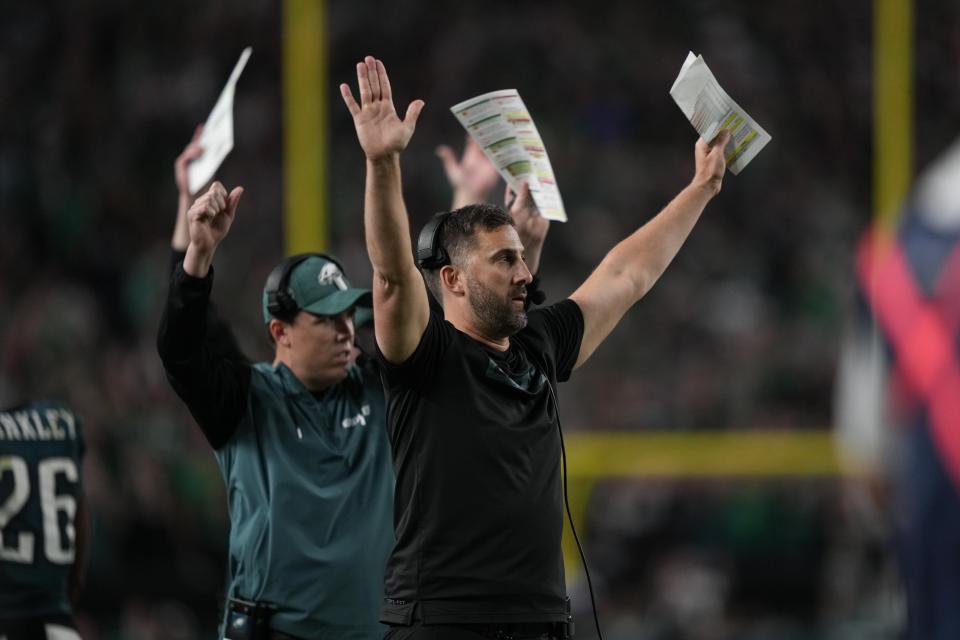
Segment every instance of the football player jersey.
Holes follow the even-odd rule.
[[[73,412],[60,403],[40,401],[27,404],[0,412],[0,620],[69,615],[68,579],[75,557],[75,519],[81,492],[81,461],[84,448],[79,421]]]

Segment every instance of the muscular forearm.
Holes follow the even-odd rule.
[[[607,255],[596,270],[570,297],[580,308],[584,319],[584,333],[575,367],[583,364],[621,319],[628,309],[650,290],[676,255],[708,203],[720,190],[725,168],[723,149],[729,138],[729,132],[721,132],[713,144],[698,139],[695,150],[696,170],[693,180],[655,217],[613,248]]]
[[[399,157],[392,155],[383,160],[368,160],[365,211],[364,217],[368,252],[374,271],[373,294],[375,329],[378,345],[385,357],[391,362],[398,363],[407,359],[417,346],[429,319],[429,304],[424,283],[414,261],[410,241],[409,223],[401,192]]]
[[[402,195],[399,155],[393,155],[386,158],[367,161],[367,168],[364,221],[368,254],[377,277],[390,283],[400,283],[417,276],[411,249],[409,222]]]
[[[691,185],[682,191],[655,217],[612,249],[606,256],[597,269],[571,297],[579,306],[584,317],[584,333],[576,366],[583,364],[621,319],[628,309],[650,290],[677,253],[715,191]]]
[[[650,290],[676,255],[705,208],[716,192],[711,187],[692,184],[683,190],[655,217],[612,249],[602,262],[600,268],[606,270],[614,277],[627,279],[631,282],[634,293],[632,302],[636,302]]]

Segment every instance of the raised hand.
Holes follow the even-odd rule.
[[[452,210],[471,204],[486,202],[489,193],[499,180],[499,172],[486,156],[478,143],[468,134],[462,156],[459,160],[451,147],[447,145],[438,146],[435,153],[441,160],[449,183],[454,193]]]
[[[538,270],[541,252],[550,224],[549,220],[543,217],[537,208],[530,191],[528,182],[524,181],[519,193],[515,198],[512,188],[507,184],[504,203],[513,219],[519,236],[525,250],[527,267],[534,275]]]
[[[693,184],[707,189],[714,195],[719,193],[726,168],[725,149],[731,137],[729,130],[722,130],[709,144],[701,138],[697,141],[695,149],[695,173]]]
[[[174,169],[175,179],[179,194],[181,199],[190,199],[192,195],[189,190],[188,165],[195,160],[202,156],[204,151],[199,142],[203,129],[203,124],[196,126],[194,134],[190,142],[176,159],[174,165]]]
[[[178,192],[177,216],[171,240],[171,248],[177,251],[185,251],[189,243],[189,236],[187,212],[194,199],[189,189],[188,168],[189,164],[199,158],[204,152],[199,142],[203,129],[203,124],[197,126],[191,140],[176,159],[174,165],[174,174]]]
[[[214,253],[219,244],[227,234],[234,220],[239,202],[244,190],[243,187],[236,187],[229,194],[219,181],[214,181],[210,188],[193,203],[188,212],[190,242],[184,261],[184,269],[188,274],[198,277],[205,277]]]
[[[364,61],[357,64],[357,77],[361,103],[358,105],[348,84],[341,84],[340,88],[343,99],[353,118],[360,144],[368,160],[375,161],[399,154],[406,147],[414,132],[417,119],[424,105],[423,100],[415,100],[408,106],[404,119],[400,120],[393,104],[390,82],[382,62],[368,55]]]

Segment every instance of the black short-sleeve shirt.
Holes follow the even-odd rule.
[[[507,352],[492,350],[461,332],[434,310],[417,350],[402,365],[392,365],[379,353],[388,407],[388,425],[397,475],[395,517],[397,542],[387,565],[383,622],[409,623],[416,605],[424,623],[538,621],[563,621],[567,610],[561,542],[563,514],[557,405],[553,391],[558,381],[567,381],[578,356],[583,332],[583,316],[575,302],[567,300],[528,313],[528,326],[510,338]]]

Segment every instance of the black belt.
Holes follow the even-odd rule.
[[[270,627],[270,620],[277,606],[269,603],[244,600],[239,598],[229,598],[227,602],[227,615],[225,625],[225,636],[229,638],[236,638],[246,640],[303,640]]]
[[[557,623],[544,622],[532,623],[445,623],[441,626],[458,628],[484,637],[496,640],[568,640],[573,638],[573,621]]]
[[[570,609],[569,597],[566,601],[567,611],[566,620],[562,622],[490,622],[470,623],[450,622],[434,623],[438,626],[454,628],[495,640],[573,640],[575,627],[573,620],[569,613]],[[385,600],[390,604],[399,604],[408,605],[406,612],[407,616],[406,622],[388,623],[392,625],[409,626],[412,622],[413,626],[432,626],[424,624],[419,604],[415,601],[399,602],[388,599]]]

